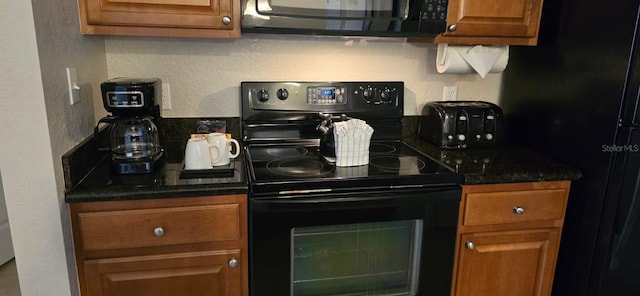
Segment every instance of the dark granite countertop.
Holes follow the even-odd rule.
[[[453,169],[463,175],[464,184],[489,184],[545,181],[576,180],[581,178],[581,172],[573,168],[546,158],[526,149],[518,147],[504,146],[496,148],[474,148],[459,150],[442,149],[418,137],[406,137],[404,141],[419,150]]]
[[[110,174],[109,163],[106,156],[96,151],[94,140],[90,137],[63,156],[63,167],[65,171],[66,202],[75,202],[201,196],[232,194],[246,194],[248,190],[243,154],[228,166],[233,169],[233,177],[223,177],[180,179],[181,167],[185,141],[174,140],[188,138],[188,127],[193,125],[196,119],[168,119],[162,124],[167,133],[166,145],[169,151],[168,163],[160,170],[152,174],[119,176]],[[417,117],[406,117],[404,121],[403,137],[404,141],[422,152],[463,175],[464,184],[486,184],[570,180],[577,180],[582,176],[579,171],[568,166],[553,161],[523,148],[506,146],[497,148],[481,148],[458,150],[442,149],[415,136]],[[232,133],[239,136],[239,120],[235,118],[226,118],[230,124]]]
[[[199,176],[191,178],[180,178],[183,163],[167,163],[158,171],[150,174],[128,175],[115,175],[110,173],[110,168],[108,160],[101,161],[76,187],[66,191],[65,202],[75,202],[140,199],[178,197],[223,195],[228,194],[246,194],[248,190],[245,175],[244,161],[242,157],[238,157],[229,165],[216,168],[218,169],[232,169],[232,175],[226,170],[225,175],[215,174],[215,168],[212,176]]]
[[[77,145],[62,157],[66,192],[65,193],[65,202],[103,201],[200,196],[235,194],[246,194],[248,190],[244,162],[242,153],[227,166],[219,167],[227,170],[225,175],[217,174],[213,176],[195,176],[194,178],[182,179],[180,177],[186,141],[196,129],[199,120],[222,120],[226,122],[226,132],[237,138],[240,134],[240,123],[239,118],[162,118],[159,124],[160,137],[165,148],[167,163],[160,169],[150,174],[128,175],[115,175],[110,173],[110,163],[108,155],[104,152],[98,151],[95,139],[91,136]],[[229,169],[234,170],[231,176]]]

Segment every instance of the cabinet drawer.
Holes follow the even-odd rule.
[[[554,189],[550,190],[513,191],[507,192],[475,193],[467,193],[463,223],[465,226],[474,225],[484,225],[508,223],[528,222],[546,220],[558,220],[563,218],[564,209],[566,200],[566,189]]]
[[[226,204],[222,205],[196,206],[133,210],[128,210],[80,213],[78,217],[82,248],[86,251],[143,247],[232,240],[240,239],[240,213],[238,204]]]

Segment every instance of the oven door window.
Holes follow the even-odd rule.
[[[296,227],[291,230],[291,296],[335,295],[337,291],[341,295],[416,295],[423,229],[423,220],[404,220],[340,225]]]

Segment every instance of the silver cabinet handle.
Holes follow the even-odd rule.
[[[475,243],[471,241],[467,241],[466,244],[465,244],[467,248],[471,250],[475,249]]]
[[[228,16],[224,16],[222,19],[222,23],[225,25],[229,25],[231,22],[231,18]]]
[[[525,211],[524,208],[517,206],[515,207],[514,208],[514,213],[518,215],[520,215],[524,214]]]
[[[156,227],[154,230],[154,232],[155,236],[160,237],[164,235],[164,229],[161,227]]]
[[[455,24],[453,24],[449,26],[448,29],[450,32],[455,32],[457,29],[457,25]]]
[[[238,266],[239,265],[239,261],[235,258],[231,258],[228,263],[228,265],[232,268],[234,268]]]

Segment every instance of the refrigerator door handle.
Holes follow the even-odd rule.
[[[613,242],[613,249],[610,261],[609,268],[612,271],[617,269],[620,263],[620,259],[623,249],[627,244],[637,219],[639,204],[638,206],[638,201],[640,193],[640,168],[636,175],[637,177],[631,203],[630,208],[623,227],[621,233],[614,235]]]

